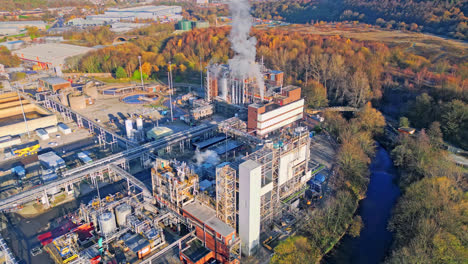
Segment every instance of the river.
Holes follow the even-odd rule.
[[[397,171],[393,164],[389,154],[383,147],[378,146],[375,157],[374,157],[370,166],[371,175],[366,197],[361,201],[357,212],[362,218],[364,226],[359,237],[354,238],[346,234],[337,246],[323,259],[322,264],[342,264],[346,263],[375,264],[382,262],[388,254],[392,241],[392,233],[387,230],[388,222],[391,216],[392,209],[400,195],[399,187],[394,183],[397,176]]]

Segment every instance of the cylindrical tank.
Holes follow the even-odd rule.
[[[108,212],[105,212],[99,216],[99,222],[101,230],[101,233],[104,235],[108,235],[114,232],[116,228],[116,224],[114,215],[112,212],[106,211]]]
[[[131,119],[127,119],[125,122],[125,123],[127,138],[131,139],[133,137],[132,133],[133,127],[133,121]]]
[[[183,21],[179,21],[179,29],[185,31],[191,30],[192,28],[192,21],[182,20]]]
[[[86,108],[86,101],[84,95],[69,94],[68,97],[69,104],[72,109],[74,110],[78,110]]]
[[[126,203],[116,206],[115,211],[117,223],[119,227],[123,226],[127,226],[126,225],[127,216],[131,214],[132,208],[131,206]]]
[[[141,118],[137,118],[136,121],[137,130],[140,131],[144,130],[143,129],[143,119]]]

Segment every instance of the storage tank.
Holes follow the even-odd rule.
[[[192,29],[192,21],[182,20],[183,21],[179,21],[179,29],[184,31],[188,31]]]
[[[144,130],[143,129],[143,119],[141,118],[137,118],[136,121],[137,130],[140,131]]]
[[[99,216],[99,221],[102,235],[108,235],[114,232],[116,228],[116,224],[114,215],[112,212],[106,211],[108,212],[105,212]]]
[[[127,119],[125,122],[126,132],[127,138],[131,139],[133,135],[132,136],[133,125],[133,121],[131,119]]]
[[[127,226],[126,225],[127,216],[131,214],[132,208],[131,206],[125,203],[120,205],[115,208],[115,211],[117,223],[119,227],[123,226]]]
[[[69,106],[74,110],[78,110],[86,108],[86,101],[84,95],[70,94],[68,96]]]

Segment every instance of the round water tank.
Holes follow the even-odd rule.
[[[105,212],[99,216],[99,221],[102,235],[108,235],[114,232],[116,228],[116,224],[114,214],[111,212],[107,212],[109,211]]]
[[[115,210],[116,217],[117,223],[119,227],[127,225],[126,224],[126,220],[128,215],[130,215],[132,210],[131,206],[125,203],[116,207]]]

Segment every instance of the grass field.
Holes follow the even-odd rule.
[[[363,41],[374,41],[383,42],[391,47],[397,46],[405,49],[415,54],[425,57],[433,62],[444,59],[446,59],[454,63],[464,62],[468,61],[468,43],[463,41],[455,40],[428,34],[413,32],[394,30],[385,30],[363,25],[342,25],[339,27],[329,24],[317,26],[295,24],[279,28],[284,29],[292,32],[296,32],[329,36],[336,36]]]

